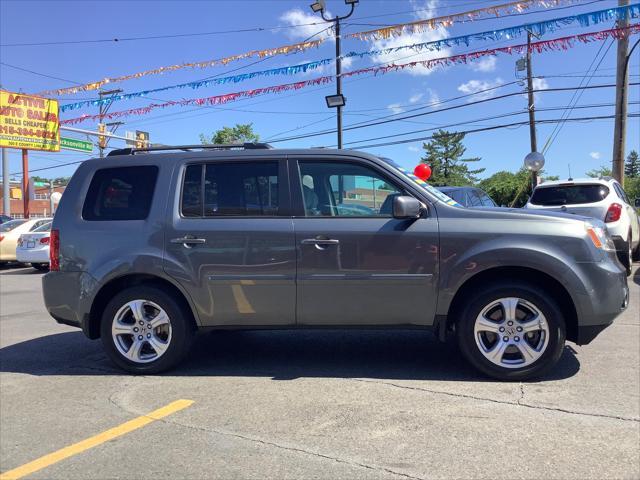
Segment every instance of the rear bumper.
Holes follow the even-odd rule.
[[[81,328],[88,337],[88,325],[91,303],[96,285],[95,279],[85,272],[66,272],[54,271],[46,274],[42,277],[43,294],[45,306],[49,314],[59,323]]]
[[[49,248],[35,249],[30,249],[16,248],[16,257],[18,262],[27,263],[49,263]]]

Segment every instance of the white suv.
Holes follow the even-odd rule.
[[[600,178],[574,179],[546,182],[536,187],[525,208],[563,212],[596,218],[604,221],[607,228],[614,241],[619,259],[630,276],[632,260],[640,260],[640,220],[633,205],[619,183],[610,177]]]

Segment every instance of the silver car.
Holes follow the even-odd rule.
[[[131,373],[151,374],[175,367],[188,352],[196,331],[232,329],[390,328],[431,329],[442,341],[455,336],[463,355],[482,373],[502,380],[520,380],[542,375],[559,360],[566,340],[587,345],[627,307],[628,298],[626,276],[602,221],[577,216],[498,208],[466,209],[391,161],[356,151],[313,149],[274,150],[263,144],[247,144],[130,149],[111,152],[107,158],[86,161],[76,170],[59,205],[51,230],[50,272],[42,278],[46,308],[58,322],[79,327],[91,339],[100,338],[112,362]]]

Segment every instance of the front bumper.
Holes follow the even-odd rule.
[[[578,314],[578,323],[575,341],[578,345],[584,345],[590,343],[596,336],[613,322],[615,318],[627,308],[629,300],[629,289],[627,283],[627,276],[623,267],[612,258],[607,261],[580,265],[583,273],[588,281],[589,286],[586,294],[578,295],[576,299],[576,307]]]

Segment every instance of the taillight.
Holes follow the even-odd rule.
[[[617,221],[620,219],[622,211],[622,207],[620,204],[616,203],[612,203],[609,208],[606,214],[604,222],[608,223]]]
[[[49,244],[50,242],[50,238],[48,237],[44,237],[40,239],[39,243],[45,245]]]
[[[0,236],[0,241],[2,241],[5,237],[1,235]]]
[[[50,266],[49,264],[50,271],[59,271],[60,267],[59,256],[60,243],[59,230],[53,228],[50,233]]]

